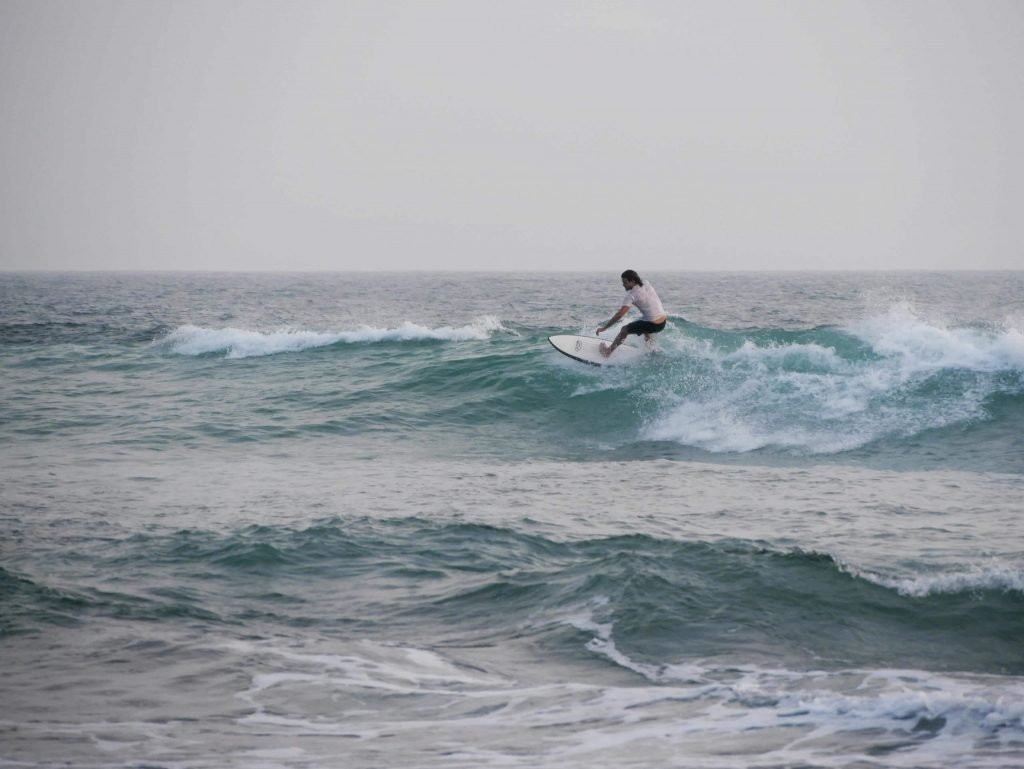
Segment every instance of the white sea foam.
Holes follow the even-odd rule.
[[[407,321],[394,328],[380,328],[365,326],[350,331],[326,332],[285,328],[270,332],[233,328],[208,328],[191,325],[181,326],[159,341],[176,354],[193,356],[223,352],[227,358],[247,358],[302,351],[340,343],[357,344],[416,341],[463,341],[486,340],[495,332],[505,330],[500,321],[492,316],[484,316],[465,326],[431,328]]]
[[[553,676],[532,648],[522,656],[481,648],[434,648],[326,638],[316,645],[244,640],[225,641],[220,648],[241,662],[249,680],[236,694],[246,707],[234,715],[235,726],[249,743],[256,766],[273,766],[273,760],[291,760],[291,755],[271,752],[301,737],[302,763],[329,766],[340,748],[350,765],[372,765],[385,749],[393,765],[421,766],[425,744],[445,751],[445,766],[495,766],[582,769],[596,765],[718,767],[806,764],[839,769],[869,750],[900,747],[885,754],[885,767],[951,766],[998,767],[1013,765],[1024,739],[1024,695],[1015,677],[945,673],[906,669],[797,670],[710,660],[659,663],[634,659],[615,644],[614,623],[599,617],[605,606],[598,600],[569,612],[562,621],[591,635],[584,648],[636,678],[630,681],[594,668],[589,675],[570,665]],[[984,742],[986,759],[976,749]]]

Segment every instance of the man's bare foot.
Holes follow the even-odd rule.
[[[603,357],[609,357],[611,353],[611,350],[605,342],[601,342],[599,346],[599,351]]]

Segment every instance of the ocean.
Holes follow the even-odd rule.
[[[435,768],[1021,767],[1024,756],[1024,273],[645,273],[671,315],[652,353],[635,365],[597,369],[560,356],[546,341],[554,333],[591,333],[616,310],[622,293],[617,273],[327,273],[321,274],[3,273],[0,283],[0,767]]]

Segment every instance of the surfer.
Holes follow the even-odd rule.
[[[653,344],[652,335],[663,330],[668,317],[656,292],[650,283],[645,284],[635,270],[625,270],[621,275],[622,284],[626,292],[621,306],[611,319],[597,329],[598,335],[617,323],[634,305],[642,314],[642,319],[630,323],[621,329],[611,345],[602,342],[600,346],[601,355],[608,357],[631,334],[644,336],[645,342],[649,345]]]

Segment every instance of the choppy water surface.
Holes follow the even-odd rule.
[[[1024,763],[1024,543],[1019,522],[1024,496],[1024,279],[1021,274],[678,274],[649,275],[672,315],[654,353],[635,366],[596,370],[562,357],[545,342],[550,333],[589,333],[615,309],[620,293],[615,275],[360,274],[356,275],[0,274],[0,646],[6,666],[0,689],[0,763],[16,766],[319,767],[595,767],[1009,767]]]

